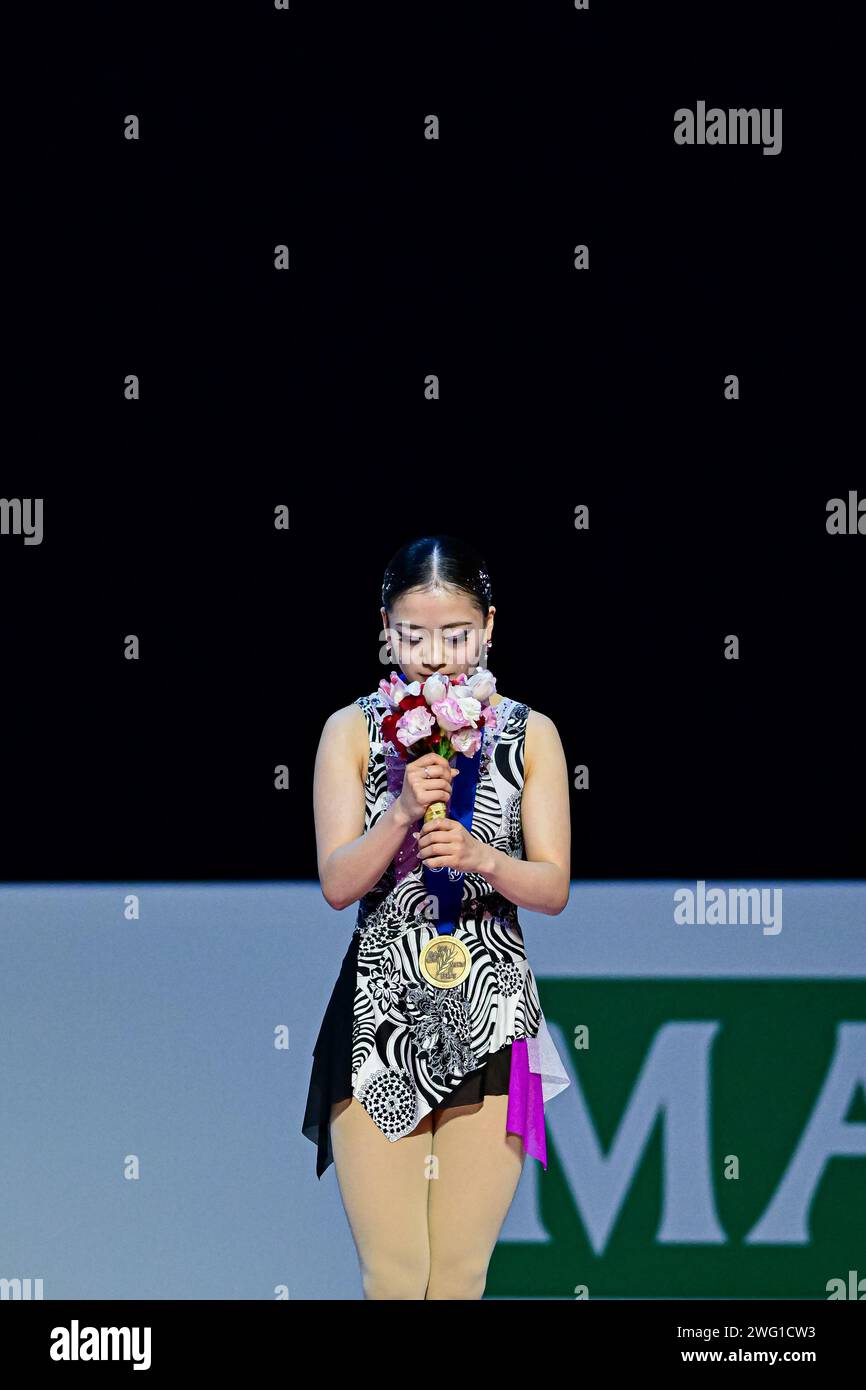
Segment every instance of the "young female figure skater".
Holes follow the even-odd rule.
[[[571,886],[568,769],[556,727],[548,717],[496,692],[497,727],[484,735],[470,829],[446,812],[459,769],[433,753],[405,763],[382,736],[381,720],[390,710],[378,690],[329,716],[315,762],[314,801],[320,882],[327,901],[339,910],[359,900],[356,926],[317,1039],[302,1132],[318,1145],[317,1175],[333,1161],[361,1267],[365,1299],[481,1299],[488,1265],[529,1151],[546,1165],[543,1104],[569,1083],[545,1022],[517,915],[517,906],[552,915],[564,910]],[[385,574],[381,614],[390,642],[384,676],[396,670],[408,682],[486,671],[495,613],[488,571],[473,548],[449,535],[411,541],[395,555]],[[453,935],[467,947],[472,966],[458,985],[439,989],[421,967],[421,948],[437,934],[424,881],[424,865],[463,873],[462,900]],[[445,817],[423,824],[424,812],[434,801],[446,802]]]

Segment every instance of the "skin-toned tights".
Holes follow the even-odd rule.
[[[336,1103],[331,1110],[331,1142],[340,1191],[359,1258],[365,1299],[482,1299],[490,1258],[518,1185],[526,1155],[521,1135],[505,1133],[508,1095],[490,1095],[473,1104],[428,1113],[412,1133],[393,1142],[384,1135],[355,1097]]]

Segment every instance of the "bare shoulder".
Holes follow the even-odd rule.
[[[551,718],[535,708],[531,708],[527,717],[526,723],[524,753],[525,773],[529,771],[531,764],[564,755],[557,726]]]
[[[334,711],[325,722],[322,733],[322,746],[353,758],[361,772],[362,777],[366,776],[369,753],[369,742],[366,718],[362,709],[357,703],[353,702]]]
[[[526,732],[528,737],[531,731],[533,741],[540,742],[546,739],[556,741],[560,740],[556,724],[550,717],[535,708],[530,708],[526,722]]]
[[[347,738],[366,743],[367,739],[367,722],[363,709],[355,701],[334,711],[327,719],[323,729],[336,738]]]

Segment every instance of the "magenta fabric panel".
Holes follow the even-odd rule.
[[[420,829],[421,820],[410,825],[394,859],[395,869],[395,879],[398,884],[419,865],[420,859],[414,834]],[[401,793],[405,776],[406,764],[399,754],[386,751],[384,755],[386,768],[388,790],[396,797]]]
[[[516,1039],[512,1045],[509,1097],[506,1126],[507,1132],[521,1134],[527,1154],[539,1160],[547,1171],[546,1135],[542,1080],[540,1075],[530,1071],[526,1039]]]

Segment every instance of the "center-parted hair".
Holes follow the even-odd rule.
[[[409,591],[435,588],[440,585],[469,593],[479,605],[486,620],[493,597],[491,579],[484,560],[472,545],[455,536],[441,534],[418,538],[407,543],[396,552],[386,568],[382,589],[382,603],[387,612],[399,596]]]

